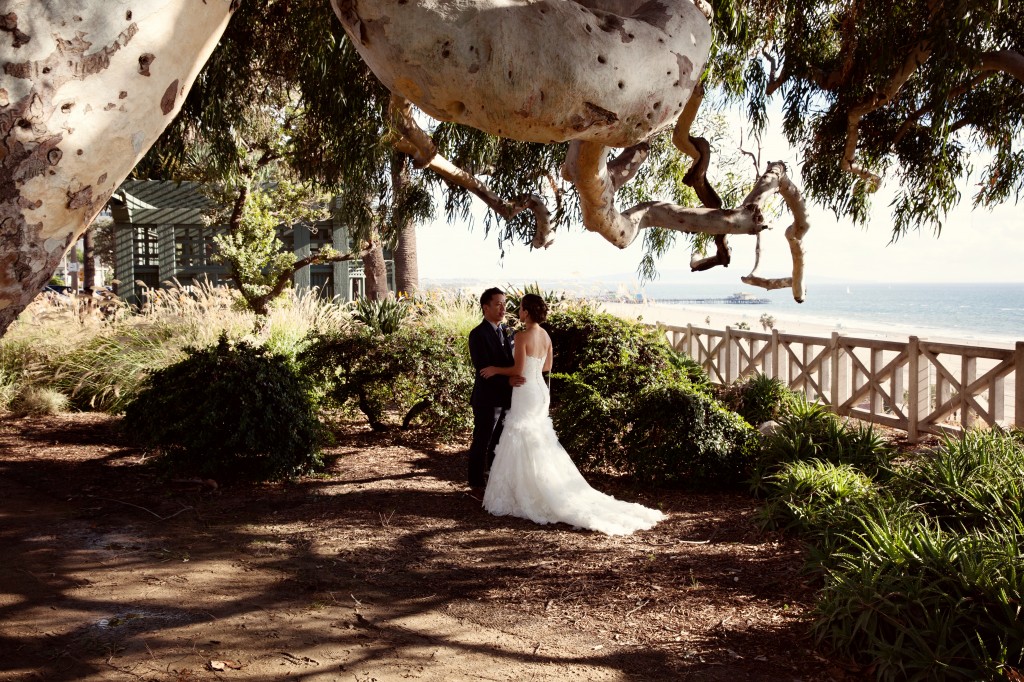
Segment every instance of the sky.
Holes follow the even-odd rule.
[[[892,244],[889,204],[894,193],[892,178],[884,178],[882,187],[873,199],[872,219],[866,229],[836,219],[830,211],[810,204],[810,228],[804,240],[807,282],[1024,282],[1024,204],[1007,203],[993,209],[971,209],[972,188],[964,184],[961,204],[948,215],[939,238],[931,232],[911,233]],[[418,228],[419,271],[423,280],[488,280],[498,285],[569,279],[601,280],[605,285],[635,286],[637,267],[642,256],[642,239],[621,251],[599,236],[585,232],[579,224],[560,229],[550,249],[531,251],[527,245],[506,243],[502,259],[495,232],[484,236],[484,204],[474,199],[475,217],[470,223],[458,221],[449,224],[442,216]],[[742,285],[739,277],[748,274],[753,264],[755,237],[732,236],[733,261],[728,269],[718,268],[700,273],[689,273],[689,251],[682,244],[659,262],[660,281]],[[792,220],[786,211],[772,225],[776,228],[762,235],[762,260],[759,275],[770,277],[791,275],[789,250],[783,232]],[[767,135],[760,158],[786,160],[791,178],[800,186],[799,168],[795,166],[795,150],[789,149],[781,135]]]

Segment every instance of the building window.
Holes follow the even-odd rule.
[[[151,227],[147,226],[136,226],[134,230],[135,252],[135,266],[159,266],[157,231]]]
[[[202,267],[208,265],[208,258],[212,244],[212,235],[204,234],[205,230],[201,227],[178,227],[175,231],[175,257],[177,266],[182,268],[193,267]]]

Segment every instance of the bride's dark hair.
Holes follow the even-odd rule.
[[[542,297],[536,294],[530,293],[523,295],[521,305],[529,315],[531,320],[539,324],[546,321],[548,314],[548,306]]]

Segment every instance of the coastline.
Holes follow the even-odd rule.
[[[921,331],[879,323],[855,321],[848,324],[841,321],[830,323],[820,320],[785,314],[769,313],[775,320],[774,328],[784,333],[828,338],[834,331],[849,337],[906,341],[912,335],[924,340],[968,346],[1000,348],[1013,348],[1018,339],[993,335],[968,336],[953,330],[933,330]],[[654,302],[641,302],[633,303],[604,301],[599,304],[604,311],[622,318],[633,320],[639,319],[645,323],[684,327],[688,324],[698,327],[724,330],[726,326],[736,327],[738,323],[745,322],[751,331],[765,332],[759,320],[766,311],[760,305],[661,304]]]

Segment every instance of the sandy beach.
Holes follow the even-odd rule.
[[[767,331],[759,320],[765,313],[761,306],[732,304],[714,305],[697,304],[689,305],[674,304],[609,302],[602,302],[602,307],[605,311],[626,319],[638,319],[646,323],[685,327],[688,323],[698,327],[720,330],[728,326],[735,328],[741,323],[746,323],[750,330],[760,332]],[[905,341],[913,334],[930,341],[971,346],[982,346],[996,348],[1013,348],[1016,339],[997,337],[967,339],[953,335],[915,334],[914,330],[887,326],[881,323],[856,323],[848,326],[840,322],[830,325],[802,319],[772,314],[774,318],[774,328],[784,333],[820,337],[830,337],[834,331],[848,337]]]

